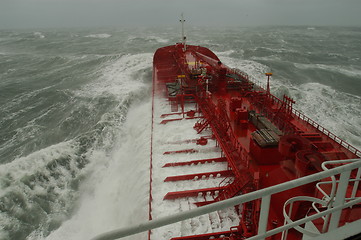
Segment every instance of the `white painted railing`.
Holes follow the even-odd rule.
[[[336,206],[340,205],[340,206],[352,200],[357,200],[361,196],[356,196],[359,184],[361,180],[361,168],[359,168],[354,178],[350,177],[351,171],[342,172],[338,181],[335,176],[330,176],[331,181],[324,181],[316,183],[316,188],[321,195],[322,199],[306,196],[300,196],[289,199],[284,205],[283,214],[285,218],[285,222],[284,224],[292,222],[291,217],[293,203],[298,201],[309,202],[311,203],[314,210],[321,215],[324,211],[319,211],[319,206],[323,208],[332,209]],[[331,214],[324,215],[320,218],[323,220],[323,226],[321,232],[324,233],[328,231],[333,230],[338,226],[341,211],[335,211]],[[322,163],[322,169],[326,171],[329,170],[328,165],[332,165],[336,166],[342,164],[361,161],[358,159],[347,159],[345,160],[337,160],[327,161]],[[312,231],[299,227],[294,227],[300,232],[309,236],[314,237],[319,236],[319,231]],[[346,193],[347,187],[353,185],[352,192],[349,193],[349,197]],[[287,230],[282,233],[282,240],[286,240],[288,231]],[[328,185],[328,190],[324,190],[321,186]],[[286,209],[287,205],[289,209],[287,213]]]
[[[134,226],[114,230],[100,235],[91,240],[110,240],[124,237],[147,231],[152,229],[157,228],[206,214],[226,208],[252,201],[258,199],[262,199],[259,223],[258,235],[249,238],[249,240],[263,239],[270,236],[283,232],[300,225],[333,213],[331,219],[330,228],[334,229],[338,228],[338,222],[342,209],[352,206],[361,202],[361,197],[356,197],[352,200],[346,202],[342,200],[342,195],[344,190],[344,186],[339,188],[335,194],[341,197],[334,203],[332,208],[304,218],[296,221],[288,221],[282,226],[268,231],[266,230],[270,205],[270,200],[272,195],[281,192],[322,179],[341,174],[340,180],[345,184],[348,184],[350,173],[352,170],[361,168],[361,159],[355,159],[354,162],[301,178],[263,189],[243,195],[183,212],[142,223]]]

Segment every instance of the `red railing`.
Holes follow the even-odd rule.
[[[356,148],[350,144],[340,138],[319,124],[305,115],[299,111],[295,109],[292,108],[292,114],[295,114],[294,115],[308,124],[312,126],[324,134],[336,143],[350,151],[352,153],[359,157],[361,157],[361,151]],[[250,81],[248,75],[237,69],[232,69],[231,72],[236,74],[240,77],[247,81]],[[283,106],[284,102],[275,96],[271,94],[268,94],[268,96],[273,102],[279,106]],[[255,84],[259,88],[265,91],[266,93],[266,90],[259,85]]]
[[[295,109],[292,110],[292,111],[295,116],[304,121],[318,130],[324,134],[332,140],[341,146],[345,148],[357,156],[361,157],[361,151],[356,148],[350,144],[346,142],[328,130],[316,122],[305,115],[299,111]]]

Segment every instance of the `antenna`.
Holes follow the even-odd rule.
[[[183,45],[183,51],[186,51],[186,38],[184,30],[184,21],[185,23],[184,17],[182,12],[181,16],[181,20],[180,21],[182,25],[182,41],[181,41]]]

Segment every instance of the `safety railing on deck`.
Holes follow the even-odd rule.
[[[360,151],[356,148],[350,144],[346,142],[322,126],[305,115],[299,111],[295,109],[292,108],[292,113],[297,117],[302,120],[311,125],[337,143],[356,155],[356,156],[361,157],[361,151]],[[240,70],[238,69],[232,69],[233,72],[244,79],[248,81],[250,81],[248,75]],[[268,97],[276,104],[280,106],[283,104],[283,101],[275,96],[269,93]],[[266,88],[259,83],[256,83],[262,90],[266,92]]]
[[[147,231],[149,230],[185,220],[237,205],[256,200],[257,199],[262,199],[261,206],[261,210],[258,228],[258,235],[249,238],[249,240],[263,239],[270,236],[283,232],[332,213],[331,225],[330,229],[333,230],[343,228],[343,231],[348,232],[348,234],[356,234],[361,230],[358,228],[352,230],[346,228],[354,225],[351,223],[342,227],[338,225],[342,209],[350,207],[361,202],[361,197],[359,197],[347,202],[338,202],[331,208],[313,215],[300,219],[296,221],[288,222],[282,226],[267,231],[268,215],[270,206],[270,202],[272,195],[322,179],[341,174],[340,179],[349,180],[350,173],[352,170],[361,168],[361,159],[355,159],[354,162],[317,173],[267,188],[252,192],[239,196],[183,212],[153,220],[134,226],[115,230],[110,232],[104,233],[92,239],[93,240],[110,240],[124,237]],[[338,187],[342,190],[338,189],[336,195],[340,192],[344,191],[344,187]]]
[[[361,168],[358,168],[356,175],[351,175],[351,171],[342,172],[338,180],[335,176],[331,176],[331,181],[324,180],[317,183],[316,188],[320,194],[319,198],[304,196],[299,196],[288,199],[284,205],[284,210],[285,223],[292,223],[291,216],[293,204],[296,202],[310,202],[314,211],[318,213],[322,212],[319,208],[330,210],[335,206],[352,201],[361,197],[356,194],[359,193],[358,188],[361,178]],[[308,230],[305,228],[299,227],[295,228],[306,235],[314,237],[318,235],[320,231],[324,233],[328,230],[334,229],[338,224],[340,215],[334,214],[328,214],[321,217],[322,228],[319,230]],[[347,164],[352,162],[361,161],[358,159],[347,159],[345,160],[335,160],[323,162],[321,165],[323,170],[328,170],[328,165],[338,166],[341,164]],[[287,239],[288,230],[282,233],[282,240]],[[352,187],[352,191],[347,192],[347,188]],[[289,206],[288,214],[286,209]]]
[[[326,135],[340,145],[344,147],[353,153],[357,156],[361,157],[361,152],[350,144],[346,142],[319,124],[308,117],[304,115],[304,114],[297,110],[294,109],[292,110],[296,117],[303,120],[317,129]]]

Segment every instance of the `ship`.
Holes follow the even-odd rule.
[[[212,51],[205,47],[188,44],[184,31],[184,20],[182,16],[182,40],[178,43],[156,49],[153,60],[152,121],[149,192],[149,221],[137,225],[103,234],[94,239],[114,239],[146,231],[148,240],[191,240],[220,239],[224,240],[257,239],[359,239],[361,230],[361,187],[359,183],[361,175],[361,152],[295,108],[295,100],[285,95],[280,99],[270,92],[272,73],[265,73],[266,85],[257,84],[243,71],[226,66]]]

